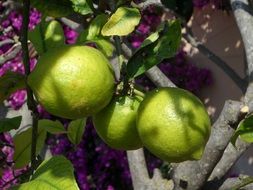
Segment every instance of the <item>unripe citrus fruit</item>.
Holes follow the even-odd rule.
[[[185,90],[177,88],[159,88],[148,93],[142,102],[139,107],[137,119],[137,127],[139,134],[144,146],[151,152],[158,157],[169,162],[181,162],[187,160],[195,160],[200,159],[210,134],[210,120],[204,106],[199,99],[189,92]]]
[[[110,101],[114,92],[114,76],[109,64],[109,62],[101,52],[94,48],[86,46],[69,46],[65,46],[51,50],[43,54],[39,59],[35,68],[28,78],[28,83],[32,89],[37,99],[48,112],[54,115],[71,119],[76,119],[92,115],[98,112],[106,106]]]
[[[107,144],[111,147],[116,149],[127,150],[139,149],[142,145],[136,127],[136,117],[138,108],[140,103],[140,99],[124,96],[125,97],[114,98],[108,106],[107,106],[100,112],[93,117],[93,122],[96,130],[98,134],[103,140]]]

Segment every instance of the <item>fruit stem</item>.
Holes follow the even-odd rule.
[[[116,73],[116,76],[120,75],[120,81],[123,81],[123,94],[127,94],[129,87],[127,74],[126,67],[126,63],[124,61],[124,56],[122,50],[121,44],[121,40],[120,36],[115,36],[113,37],[116,49],[116,54],[117,54],[119,70],[116,71],[121,73]],[[108,0],[108,4],[112,12],[113,12],[117,9],[115,0]]]
[[[121,47],[121,40],[120,36],[113,36],[114,42],[115,42],[116,52],[118,59],[118,63],[121,71],[122,67],[122,66],[124,62],[124,58]],[[114,12],[116,9],[116,5],[115,0],[109,0],[108,3],[109,6],[112,12]]]
[[[118,60],[119,65],[120,67],[120,71],[122,67],[124,62],[124,59],[121,48],[121,40],[119,36],[114,36],[114,38],[116,49]]]
[[[23,60],[24,67],[25,69],[25,73],[26,79],[30,73],[30,66],[29,59],[30,61],[29,55],[28,42],[28,30],[29,20],[30,4],[30,0],[23,0],[23,20],[20,39],[22,48]],[[33,93],[31,89],[28,85],[26,80],[27,102],[28,107],[32,112],[32,137],[31,156],[31,169],[34,171],[36,168],[36,162],[37,164],[36,157],[36,145],[37,141],[38,125],[38,117],[37,106],[35,101],[33,97]]]

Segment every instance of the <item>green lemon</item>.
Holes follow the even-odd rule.
[[[65,118],[72,119],[76,119],[92,115],[98,112],[106,106],[110,101],[114,92],[114,75],[107,59],[101,52],[94,48],[86,46],[66,46],[68,45],[48,51],[40,57],[35,68],[28,78],[28,84],[32,89],[39,103],[51,114]]]
[[[142,102],[139,107],[137,118],[137,128],[140,137],[145,147],[155,155],[163,160],[170,162],[181,162],[187,160],[197,160],[201,158],[206,144],[209,138],[210,132],[210,126],[211,126],[209,118],[204,106],[198,98],[189,92],[185,90],[177,88],[159,88],[148,93]]]
[[[136,127],[136,118],[137,112],[140,102],[140,98],[134,98],[127,96],[123,96],[125,97],[114,98],[109,105],[100,112],[93,117],[93,122],[96,130],[98,134],[103,140],[107,144],[111,147],[116,149],[125,150],[133,150],[142,147],[142,144],[138,135]]]

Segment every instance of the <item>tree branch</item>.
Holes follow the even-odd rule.
[[[234,132],[230,125],[237,125],[241,114],[240,110],[242,106],[242,102],[231,101],[226,101],[225,105],[218,119],[214,124],[211,131],[211,135],[209,140],[206,146],[202,159],[198,161],[187,161],[180,164],[176,167],[174,171],[173,178],[175,185],[175,190],[187,189],[190,190],[197,190],[202,188],[209,176],[213,169],[220,159]]]
[[[227,147],[221,159],[214,169],[210,177],[209,176],[209,180],[215,180],[213,181],[220,180],[228,173],[228,172],[231,168],[250,145],[250,144],[240,140],[240,138],[238,138],[238,140],[236,142],[236,148],[230,143]]]
[[[156,66],[154,66],[145,73],[148,78],[157,86],[164,87],[176,87],[176,86],[162,71]]]
[[[58,19],[58,20],[67,26],[79,33],[82,31],[83,31],[83,29],[82,25],[71,20],[67,18],[63,17],[61,18]]]
[[[20,37],[21,42],[23,58],[23,62],[25,69],[25,71],[26,79],[30,73],[30,62],[29,57],[28,38],[28,32],[29,18],[30,4],[30,0],[23,0],[23,20],[21,32],[21,39]],[[33,97],[33,93],[30,87],[26,83],[27,97],[27,101],[28,107],[32,112],[33,120],[32,125],[32,136],[31,155],[31,166],[32,170],[35,170],[37,165],[36,154],[37,135],[38,131],[38,116],[36,103]]]
[[[205,187],[205,190],[234,190],[241,189],[243,186],[243,190],[251,190],[253,189],[252,178],[251,176],[250,178],[247,176],[241,176],[234,178],[230,178],[226,179],[222,185],[219,185],[219,182],[217,182],[213,183],[208,186]],[[247,179],[248,178],[250,179]]]
[[[0,56],[0,65],[1,65],[10,60],[16,57],[19,52],[20,52],[21,48],[21,44],[20,43],[16,43],[18,44],[13,45],[6,53]]]
[[[117,56],[118,64],[114,65],[115,67],[114,66],[115,71],[115,75],[116,81],[119,81],[121,76],[123,66],[125,70],[124,55],[122,54],[121,39],[119,36],[114,36],[114,43],[116,48],[116,52]],[[124,85],[126,85],[127,80],[126,82],[124,79]]]
[[[252,76],[253,70],[253,47],[252,49],[253,38],[252,34],[253,28],[252,24],[248,23],[253,23],[252,8],[249,3],[245,0],[230,0],[231,6],[238,26],[243,40],[246,54],[248,71],[247,73],[249,81],[249,84],[245,96],[244,101],[245,105],[247,105],[249,109],[249,113],[252,113],[253,109],[253,86],[252,82],[253,78]],[[240,157],[247,149],[251,144],[241,141],[238,137],[236,144],[237,150],[231,144],[227,147],[225,152],[221,160],[214,170],[211,176],[210,175],[210,180],[221,180],[222,178],[229,170]]]
[[[137,150],[131,151],[127,151],[127,154],[130,171],[133,184],[135,190],[139,190],[143,189],[143,190],[147,188],[145,185],[150,183],[150,179],[148,173],[143,150],[142,148]]]
[[[244,177],[239,176],[241,177],[233,178],[228,178],[222,185],[218,190],[235,190],[235,188],[238,189],[241,187],[242,187],[242,184],[246,186],[243,186],[243,188],[245,190],[251,190],[253,189],[253,185],[252,183],[247,185],[248,184],[244,182],[245,178],[247,178],[247,176],[242,176]],[[209,190],[214,190],[212,189],[206,189]]]
[[[162,6],[164,5],[161,3],[161,0],[146,0],[145,2],[138,4],[138,7],[142,9],[144,9],[151,5]]]
[[[145,72],[145,74],[156,86],[165,87],[176,87],[176,85],[160,70],[157,66],[153,66],[152,68]],[[130,58],[132,56],[132,52],[133,52],[131,48],[129,48],[129,47],[126,43],[122,43],[122,50],[124,54],[127,58]]]
[[[13,44],[15,41],[11,39],[4,39],[6,40],[0,41],[0,47],[1,47],[8,44]]]
[[[127,151],[128,160],[132,179],[134,188],[136,190],[172,190],[174,185],[173,184],[172,180],[163,179],[163,178],[159,169],[155,169],[154,172],[153,178],[149,178],[148,172],[143,151],[143,149],[139,149],[137,150],[131,151]]]
[[[252,81],[253,79],[253,74],[252,76],[253,70],[253,45],[252,47],[253,38],[252,33],[253,29],[253,25],[252,8],[247,0],[230,0],[230,2],[235,19],[241,34],[245,49],[246,53],[247,60],[248,64],[248,72],[249,80]]]

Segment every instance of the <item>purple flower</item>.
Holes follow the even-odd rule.
[[[8,103],[13,109],[17,110],[22,107],[22,106],[24,103],[26,99],[26,90],[20,90],[16,92],[11,95],[8,99]]]
[[[155,31],[158,25],[160,24],[161,20],[161,12],[157,7],[151,6],[150,6],[142,12],[142,17],[139,26],[138,26],[136,31],[129,37],[129,40],[133,48],[139,48],[142,42],[147,38],[150,33]]]
[[[69,44],[73,44],[75,43],[78,36],[78,33],[70,28],[70,27],[64,25],[63,27],[65,36],[66,38],[66,43]]]
[[[6,190],[13,185],[15,185],[19,183],[18,179],[13,180],[15,175],[19,175],[20,174],[26,170],[26,168],[22,169],[14,170],[12,169],[13,161],[14,150],[13,147],[13,142],[10,134],[8,133],[1,133],[0,136],[0,140],[1,142],[6,144],[5,146],[1,147],[0,146],[0,150],[5,156],[4,161],[7,164],[3,165],[3,173],[0,179],[0,189]],[[2,162],[1,157],[0,155],[0,161]]]
[[[9,16],[9,19],[12,24],[12,26],[15,30],[20,31],[22,26],[22,15],[15,11],[12,11]]]
[[[132,36],[131,39],[131,44],[135,49],[136,47],[136,49],[140,47],[145,38],[143,36],[136,34]]]
[[[13,23],[12,24],[13,29],[14,27],[14,30],[20,31],[22,26],[22,15],[21,13],[16,11],[12,11],[9,15],[8,18],[9,22]],[[32,8],[30,12],[29,21],[29,28],[30,30],[34,28],[40,21],[41,17],[41,15],[36,9]],[[7,20],[6,22],[8,22]],[[6,24],[5,22],[4,24]]]
[[[150,33],[150,26],[143,23],[142,23],[138,26],[137,31],[140,32],[141,34],[145,34],[143,35]]]

